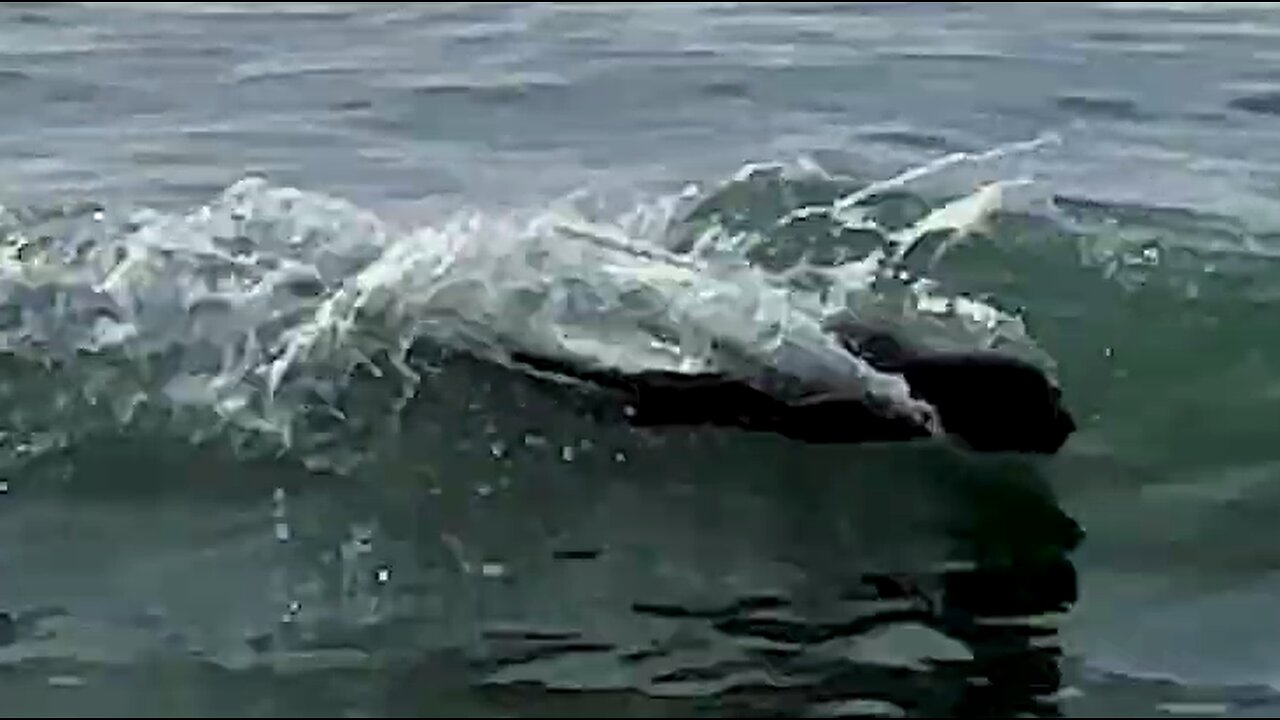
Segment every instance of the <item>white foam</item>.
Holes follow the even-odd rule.
[[[87,367],[83,393],[91,404],[106,398],[121,423],[146,403],[206,411],[221,425],[272,436],[286,445],[295,438],[301,417],[321,403],[335,405],[352,374],[381,368],[372,358],[389,357],[391,381],[411,388],[420,378],[402,361],[411,344],[425,340],[458,347],[504,362],[512,350],[560,356],[577,362],[632,369],[743,372],[762,364],[789,369],[839,392],[865,393],[891,410],[925,418],[929,408],[909,397],[902,382],[852,358],[821,329],[826,315],[841,309],[891,311],[915,333],[941,328],[978,346],[1000,335],[1026,339],[1018,319],[974,299],[938,298],[935,285],[923,280],[907,286],[905,300],[885,295],[875,286],[924,233],[946,230],[962,236],[999,208],[1002,184],[992,184],[940,208],[904,231],[886,233],[898,252],[878,252],[835,266],[801,265],[773,274],[746,261],[745,249],[769,238],[732,236],[712,224],[686,254],[670,250],[665,237],[690,191],[629,207],[612,216],[587,214],[570,205],[497,214],[467,210],[406,229],[392,228],[373,213],[336,198],[249,178],[235,184],[207,204],[183,215],[134,210],[118,216],[91,212],[38,221],[0,213],[0,311],[17,319],[0,325],[0,351],[21,357],[74,361]],[[1024,148],[1020,145],[962,157],[951,156],[840,198],[825,210],[830,216],[852,214],[861,200],[958,162],[993,157]],[[819,291],[801,285],[801,278],[822,280]],[[95,364],[86,358],[116,358]]]

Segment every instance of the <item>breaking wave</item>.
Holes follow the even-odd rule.
[[[948,201],[931,202],[908,191],[912,182],[960,163],[974,163],[1038,147],[1044,139],[971,155],[959,153],[889,179],[868,183],[831,175],[811,165],[750,165],[725,182],[611,209],[589,192],[529,211],[465,210],[414,224],[398,224],[340,198],[247,177],[188,213],[82,203],[52,208],[0,209],[0,351],[6,366],[0,389],[5,402],[3,459],[11,465],[74,442],[81,435],[140,427],[198,441],[229,438],[241,452],[297,453],[312,466],[344,471],[360,462],[352,447],[361,433],[385,431],[437,370],[432,353],[457,350],[511,366],[513,351],[533,352],[591,365],[750,374],[760,364],[786,367],[845,391],[853,387],[890,411],[926,415],[930,409],[909,396],[900,380],[851,358],[822,332],[823,320],[838,311],[891,322],[926,342],[962,347],[1002,346],[1051,366],[1015,312],[990,301],[951,292],[928,271],[950,244],[982,230],[1007,190],[1027,181],[993,182]],[[343,460],[328,450],[344,446]]]

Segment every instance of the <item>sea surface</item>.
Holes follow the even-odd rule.
[[[967,3],[609,4],[0,3],[0,716],[713,717],[1276,715],[1280,709],[1280,9],[1269,3]],[[941,440],[890,446],[811,446],[772,436],[705,429],[643,431],[593,422],[540,390],[507,357],[528,350],[582,363],[693,371],[782,364],[858,385],[906,413],[916,410],[896,382],[842,356],[818,330],[823,316],[843,309],[895,324],[924,343],[1016,351],[1056,375],[1081,429],[1056,457],[978,456]]]

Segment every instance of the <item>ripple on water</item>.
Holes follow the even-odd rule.
[[[1147,117],[1135,101],[1127,98],[1096,94],[1081,94],[1062,94],[1055,99],[1055,105],[1060,109],[1074,115],[1112,119],[1135,120]]]
[[[1268,115],[1280,115],[1280,90],[1272,90],[1239,96],[1230,100],[1227,105],[1234,109],[1255,114]]]

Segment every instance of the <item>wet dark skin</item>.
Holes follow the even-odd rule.
[[[910,419],[885,413],[860,397],[842,398],[824,394],[805,401],[785,400],[739,378],[710,374],[690,374],[664,371],[624,372],[608,369],[576,367],[561,361],[522,355],[513,359],[533,369],[586,382],[581,408],[592,415],[645,427],[718,426],[773,433],[810,443],[856,443],[906,441],[929,437],[929,429]],[[902,376],[913,396],[934,407],[946,434],[973,451],[1043,454],[1056,454],[1077,428],[1063,401],[1061,390],[1041,369],[1025,361],[993,351],[940,352],[907,347],[888,331],[842,320],[826,327],[848,350],[882,371]]]

